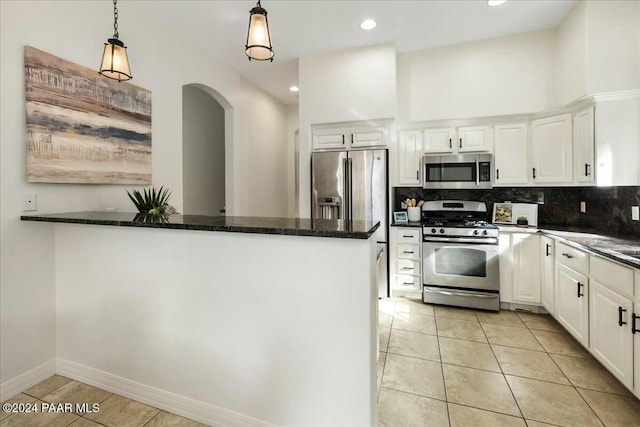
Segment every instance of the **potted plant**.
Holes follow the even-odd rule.
[[[526,216],[519,216],[517,219],[517,226],[522,227],[528,227],[528,220]]]
[[[142,193],[138,190],[134,190],[130,193],[127,191],[129,197],[140,213],[135,217],[140,219],[143,222],[166,222],[161,220],[171,213],[172,209],[168,202],[171,192],[167,189],[161,186],[157,191],[153,186],[149,189],[144,189]]]

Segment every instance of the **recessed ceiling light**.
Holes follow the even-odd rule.
[[[371,19],[366,19],[368,20],[364,20],[360,25],[361,28],[365,30],[369,30],[375,28],[376,26],[377,25],[375,21]]]
[[[487,4],[489,5],[487,6],[498,6],[503,4],[507,0],[488,0]]]
[[[289,88],[289,90],[292,92],[299,92],[299,87],[294,85]]]

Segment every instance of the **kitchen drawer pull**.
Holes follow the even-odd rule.
[[[414,254],[414,251],[403,251],[404,254]]]
[[[412,267],[402,267],[401,270],[414,270],[414,268]]]
[[[412,235],[402,235],[402,237],[407,238],[412,238],[416,236]]]
[[[622,319],[623,313],[628,311],[619,306],[618,309],[618,320],[619,326],[622,326],[627,324],[627,322],[624,322]]]
[[[549,244],[545,244],[546,248],[545,250],[545,254],[546,256],[550,256],[551,255],[550,250],[550,246]]]
[[[403,282],[404,285],[414,285],[414,282]]]
[[[577,298],[585,296],[583,295],[585,294],[581,293],[581,287],[582,287],[585,285],[577,281]]]
[[[573,258],[574,256],[570,254],[566,253],[562,253],[562,255],[569,259]]]
[[[636,332],[640,332],[640,329],[636,328],[636,319],[640,319],[640,316],[638,316],[634,313],[632,313],[632,325],[631,323],[632,329],[632,333],[635,334]]]

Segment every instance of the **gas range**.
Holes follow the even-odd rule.
[[[457,201],[433,201],[423,204],[422,217],[423,235],[425,240],[434,236],[457,238],[491,238],[491,243],[497,239],[499,231],[498,227],[485,221],[487,213],[485,202]]]

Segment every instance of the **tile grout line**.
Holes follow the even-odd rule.
[[[442,361],[442,353],[440,345],[440,337],[438,334],[438,329],[437,320],[435,317],[435,309],[434,311],[434,320],[436,335],[436,341],[438,346],[438,350],[440,361],[440,365],[443,384],[446,411],[449,424],[451,427],[451,417],[449,409],[449,403],[448,398],[446,381],[444,373],[444,365]]]

